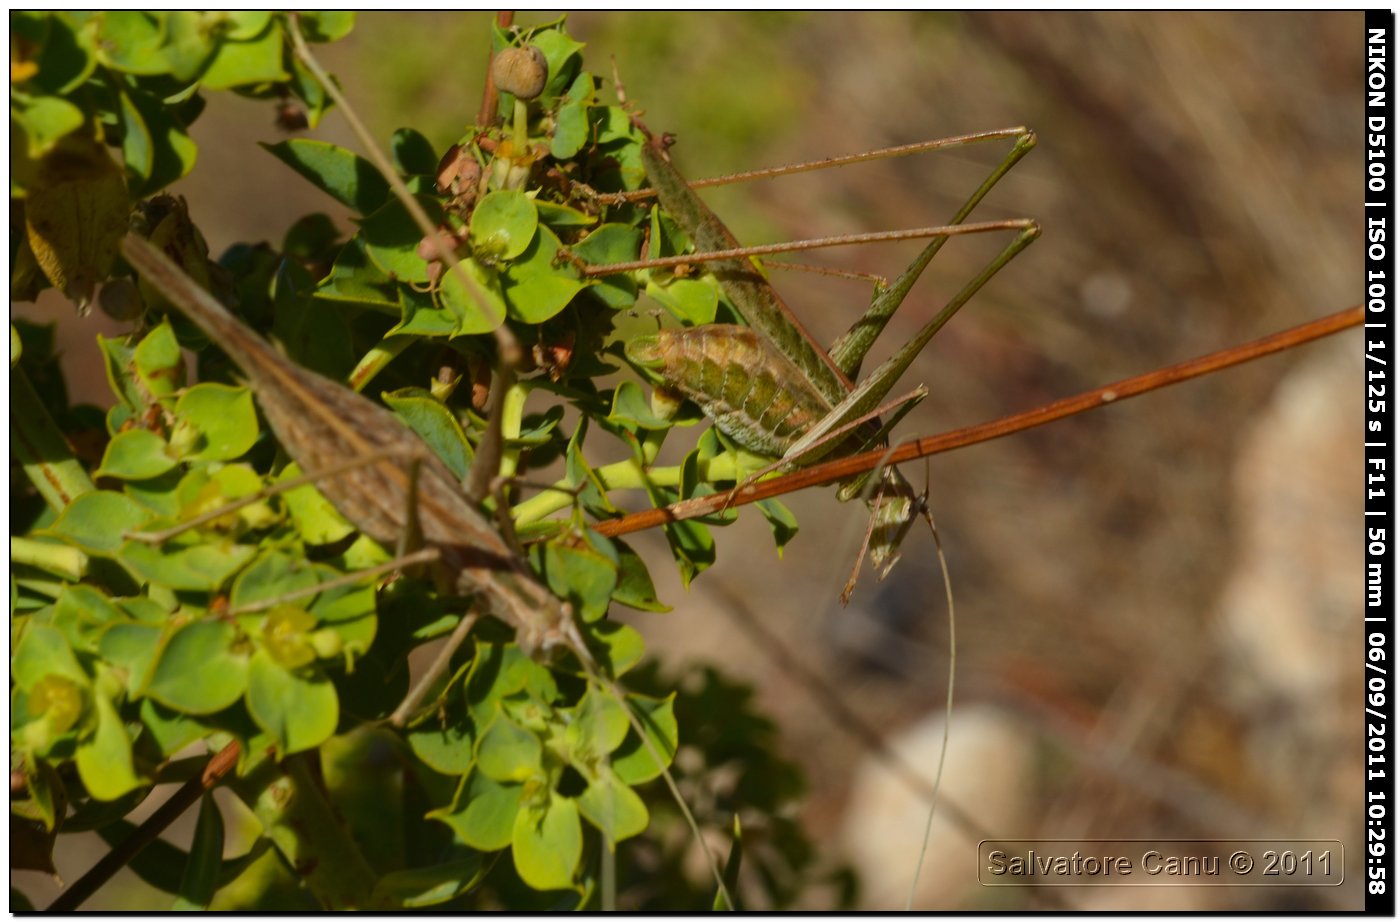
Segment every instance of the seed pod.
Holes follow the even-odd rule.
[[[145,308],[141,295],[135,282],[126,277],[118,277],[109,280],[100,287],[97,299],[99,306],[106,315],[117,321],[128,321],[139,317]]]
[[[284,132],[291,133],[307,130],[309,126],[309,121],[307,113],[304,107],[289,99],[281,99],[276,108],[275,127]]]
[[[467,211],[476,200],[482,172],[481,166],[462,143],[450,148],[440,161],[436,178],[436,185],[439,191],[451,196],[450,208],[459,213]]]
[[[548,75],[547,62],[542,52],[534,46],[509,48],[501,52],[493,59],[491,69],[492,80],[498,89],[526,101],[536,98],[544,89]]]

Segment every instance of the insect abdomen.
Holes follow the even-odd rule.
[[[668,385],[698,405],[721,431],[751,451],[780,458],[793,442],[832,410],[789,360],[773,351],[751,328],[736,325],[710,324],[692,328],[662,331],[633,341],[627,347],[629,356],[638,363],[657,369]]]

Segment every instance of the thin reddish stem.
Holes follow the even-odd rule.
[[[494,84],[492,73],[492,65],[494,53],[489,47],[486,65],[486,76],[481,105],[476,120],[476,124],[484,129],[494,124],[496,119],[498,92]],[[496,25],[503,30],[509,29],[513,22],[513,11],[507,10],[496,12]]]
[[[718,512],[722,508],[746,504],[811,487],[843,480],[883,465],[888,466],[996,439],[1286,350],[1362,324],[1363,312],[1359,305],[1265,337],[1133,377],[990,422],[912,441],[894,450],[878,449],[821,464],[739,489],[736,494],[722,492],[598,523],[594,528],[603,535],[616,536]]]

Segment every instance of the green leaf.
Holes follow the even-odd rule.
[[[577,708],[574,718],[564,734],[572,749],[588,764],[616,750],[626,737],[629,727],[628,717],[621,704],[610,694],[599,690],[596,686],[590,685]]]
[[[577,502],[594,517],[603,518],[617,514],[616,508],[608,498],[603,482],[587,461],[583,453],[582,446],[587,434],[589,417],[585,414],[581,417],[578,425],[565,450],[566,477],[570,487],[581,488],[577,494]]]
[[[97,652],[99,635],[109,626],[127,620],[124,612],[95,586],[78,584],[65,586],[55,602],[51,623],[64,632],[74,649],[86,652]]]
[[[170,65],[159,51],[165,37],[163,23],[155,14],[132,10],[107,10],[102,13],[101,38],[97,45],[97,53],[100,60],[109,67],[126,73],[151,75],[166,73]]]
[[[259,430],[251,392],[248,388],[205,382],[193,386],[182,394],[175,407],[175,415],[191,424],[202,437],[197,451],[187,458],[192,461],[224,461],[238,458],[249,450],[257,439]]]
[[[587,788],[577,799],[578,809],[587,820],[602,831],[608,843],[616,843],[644,831],[649,821],[649,814],[643,801],[631,788],[624,784],[611,771],[604,771],[591,780]]]
[[[224,37],[231,41],[248,41],[257,37],[263,32],[272,17],[272,12],[265,10],[224,11]]]
[[[97,65],[91,31],[77,27],[67,14],[60,12],[37,14],[16,12],[11,14],[10,24],[13,38],[38,46],[34,60],[38,71],[26,81],[20,81],[12,72],[12,85],[22,85],[25,92],[39,91],[60,96],[68,94],[87,80]]]
[[[174,590],[212,591],[218,589],[257,554],[257,547],[216,540],[183,545],[180,538],[158,547],[144,542],[128,541],[122,544],[116,555],[118,560],[139,577]]]
[[[554,228],[574,228],[591,226],[597,222],[597,217],[574,208],[552,202],[535,199],[534,203],[539,216],[540,222]]]
[[[343,379],[356,363],[349,313],[342,305],[313,297],[314,283],[305,268],[292,258],[286,258],[280,263],[274,276],[272,288],[274,319],[272,331],[274,337],[282,343],[292,361],[333,380]]]
[[[383,207],[390,198],[390,190],[387,182],[371,163],[348,150],[326,142],[303,139],[293,139],[276,144],[263,145],[269,152],[338,201],[362,215],[368,215]]]
[[[311,613],[290,603],[282,603],[268,610],[262,620],[262,629],[260,638],[263,648],[276,663],[291,672],[316,661],[317,653],[311,641],[310,635],[316,624],[316,619]]]
[[[608,223],[599,227],[571,248],[573,255],[591,265],[608,265],[629,262],[639,258],[643,237],[642,228],[618,223]],[[600,277],[590,290],[608,306],[616,310],[629,309],[635,305],[638,290],[636,281],[631,274],[619,273]]]
[[[364,240],[357,236],[348,241],[336,258],[330,274],[321,283],[314,294],[317,299],[365,304],[381,309],[400,309],[400,287],[369,258],[364,248]]]
[[[121,675],[125,675],[128,696],[134,698],[138,696],[159,651],[163,632],[159,626],[127,623],[113,625],[102,634],[98,647],[99,655]]]
[[[353,28],[356,16],[355,11],[303,11],[298,13],[298,23],[308,42],[323,43],[336,41],[347,35]]]
[[[519,435],[506,439],[507,446],[521,447],[540,446],[552,441],[551,434],[557,427],[564,415],[564,408],[560,403],[550,407],[543,413],[526,415],[521,422],[522,430]]]
[[[407,740],[415,755],[427,765],[439,773],[450,776],[461,775],[470,770],[475,758],[473,726],[465,711],[460,696],[453,695],[441,717],[431,717],[406,732]]]
[[[589,139],[590,127],[587,111],[593,102],[594,82],[590,74],[580,73],[569,88],[566,101],[556,110],[554,131],[551,140],[551,155],[557,160],[568,160],[580,152]]]
[[[59,140],[81,127],[84,122],[83,111],[66,100],[55,96],[40,96],[26,100],[16,100],[11,103],[12,126],[21,129],[15,134],[26,139],[26,150],[30,158],[37,160],[53,149]]]
[[[134,350],[123,339],[115,338],[111,339],[98,335],[98,347],[102,353],[108,385],[114,395],[130,410],[138,412],[144,408],[144,397],[134,379]]]
[[[441,904],[468,892],[479,884],[489,868],[480,854],[458,860],[428,867],[394,871],[380,877],[376,883],[371,902],[376,906],[411,909],[422,908]]]
[[[653,747],[661,756],[665,765],[669,765],[674,757],[678,742],[679,735],[673,707],[675,697],[674,692],[662,700],[640,695],[627,695],[628,701],[646,732],[653,746],[647,747],[633,729],[610,761],[611,768],[625,784],[634,785],[650,780],[660,775],[662,770],[652,752]]]
[[[455,311],[434,301],[432,294],[404,288],[401,308],[402,318],[389,332],[376,348],[386,351],[392,347],[401,350],[411,343],[410,337],[448,337],[458,335],[461,310]],[[444,280],[444,284],[459,285],[450,273]],[[504,317],[504,302],[499,309]]]
[[[248,668],[246,701],[249,712],[255,721],[274,741],[280,757],[319,746],[334,733],[339,717],[338,699],[334,687],[316,667],[289,671],[278,664],[266,650],[259,649],[252,657]]]
[[[671,611],[672,607],[661,603],[657,597],[654,584],[644,561],[629,545],[613,537],[612,542],[619,556],[619,575],[617,584],[612,593],[612,599],[621,604],[638,610],[662,613]]]
[[[718,306],[718,290],[709,280],[678,278],[663,286],[653,281],[647,283],[646,293],[664,307],[674,316],[687,326],[707,324],[715,322]]]
[[[477,763],[480,771],[492,779],[503,782],[523,782],[541,772],[543,751],[539,738],[533,733],[514,723],[500,713],[481,737],[477,746]]]
[[[341,540],[356,530],[323,495],[311,483],[288,491],[283,494],[283,500],[302,539],[312,545],[332,544]],[[298,465],[293,463],[287,465],[275,480],[278,482],[294,479],[303,473]]]
[[[323,212],[314,212],[298,219],[288,230],[284,236],[281,251],[284,257],[306,262],[318,261],[329,257],[332,251],[337,249],[336,244],[342,234],[332,219]]]
[[[798,523],[795,517],[788,508],[776,499],[765,499],[756,503],[764,517],[768,522],[773,533],[774,541],[780,556],[786,544],[792,540],[798,532]]]
[[[363,220],[360,233],[366,252],[375,265],[396,281],[423,284],[429,281],[428,263],[418,252],[423,235],[417,224],[403,205],[396,198],[384,204]],[[441,221],[441,207],[436,201],[419,197],[419,201],[433,222]]]
[[[588,286],[579,277],[578,270],[570,262],[556,258],[564,249],[557,236],[548,227],[540,226],[528,246],[518,259],[508,265],[503,274],[503,292],[514,318],[530,323],[542,323],[562,311],[577,293]]]
[[[200,621],[187,624],[175,631],[161,649],[143,693],[181,714],[211,714],[230,706],[242,696],[248,684],[249,658],[241,648],[234,625],[219,621]]]
[[[193,81],[206,66],[217,47],[214,32],[211,28],[217,21],[217,14],[192,11],[175,11],[165,14],[166,40],[162,49],[171,74],[181,82]]]
[[[428,816],[449,826],[464,843],[482,851],[494,851],[510,846],[516,815],[519,811],[522,789],[518,784],[500,784],[478,771],[474,771],[464,778],[452,808],[433,811]]]
[[[292,74],[288,87],[294,97],[301,100],[306,106],[307,127],[314,130],[319,126],[322,118],[332,103],[323,86],[309,70],[301,59],[294,55],[289,55]]]
[[[88,791],[96,800],[111,801],[143,785],[142,779],[137,776],[132,760],[131,743],[124,724],[111,701],[99,694],[95,696],[97,728],[92,737],[79,744],[75,758],[80,777]]]
[[[396,391],[383,393],[382,398],[401,420],[409,426],[448,467],[459,480],[465,478],[474,454],[459,421],[444,405],[427,391],[420,388],[404,388]]]
[[[549,588],[557,595],[570,601],[580,616],[586,621],[596,620],[605,614],[618,578],[618,562],[591,546],[570,546],[551,542],[545,546],[543,557],[543,575]]]
[[[476,256],[487,261],[510,261],[521,255],[532,242],[538,225],[538,214],[532,200],[519,190],[498,190],[489,193],[481,199],[473,211],[469,227],[469,242]]]
[[[105,476],[125,480],[144,480],[158,476],[174,468],[178,463],[168,452],[168,447],[162,438],[150,431],[142,429],[133,429],[118,434],[109,442],[98,470],[94,474],[95,478]]]
[[[25,786],[30,795],[32,805],[47,832],[56,832],[59,821],[65,818],[67,798],[65,788],[56,770],[45,762],[26,763],[24,770]]]
[[[80,495],[63,510],[48,532],[61,537],[91,554],[109,556],[117,552],[122,545],[124,532],[138,529],[151,518],[151,512],[125,495],[111,491],[100,490]]]
[[[507,310],[500,274],[483,266],[474,259],[469,258],[459,261],[451,271],[444,272],[438,292],[440,303],[457,318],[456,335],[475,335],[492,331],[506,318]],[[472,284],[466,286],[460,276],[464,273]]]
[[[79,664],[63,633],[52,626],[30,622],[25,629],[12,655],[10,668],[12,680],[22,689],[29,691],[42,679],[50,675],[60,676],[82,686],[89,685],[88,676]]]
[[[586,46],[559,29],[537,31],[530,40],[543,54],[546,60],[548,76],[545,88],[541,94],[542,98],[560,97],[573,81],[582,61],[579,52]]]
[[[190,173],[196,161],[197,147],[189,135],[186,127],[159,98],[130,85],[123,87],[120,93],[120,117],[124,131],[122,151],[131,193],[135,196],[147,196]]]
[[[683,585],[687,587],[696,575],[713,565],[716,558],[714,540],[707,526],[695,520],[687,520],[667,524],[663,530],[678,566]]]
[[[169,757],[209,735],[210,729],[192,716],[180,714],[145,698],[141,702],[140,710],[141,722],[163,756]]]
[[[140,380],[151,395],[158,398],[170,396],[184,385],[184,363],[179,344],[168,320],[163,320],[158,326],[145,336],[132,352],[133,365]]]
[[[646,648],[641,634],[632,626],[609,620],[603,620],[584,626],[584,633],[588,646],[605,672],[614,677],[619,677],[641,660]]]
[[[399,172],[408,175],[436,175],[439,158],[434,152],[431,142],[421,133],[411,128],[400,128],[393,135],[390,145],[394,163]]]
[[[659,416],[653,412],[650,401],[637,383],[629,380],[623,380],[614,391],[612,406],[607,421],[633,431],[638,429],[653,430],[664,430],[672,427],[674,423],[672,419]]]
[[[526,806],[516,814],[512,836],[512,852],[516,870],[525,883],[537,890],[563,889],[572,887],[574,874],[582,854],[582,833],[577,806],[573,799],[552,794],[546,807]]]
[[[88,685],[54,674],[43,676],[28,692],[18,687],[13,688],[11,694],[12,744],[17,751],[29,753],[40,758],[56,758],[70,756],[81,735],[91,736],[97,717],[92,705],[93,689]]]
[[[558,692],[551,673],[522,652],[517,645],[477,642],[475,664],[467,680],[466,696],[471,716],[479,728],[496,720],[498,701],[522,691],[539,701],[550,703],[557,699]]]
[[[115,599],[128,617],[144,623],[160,626],[166,623],[175,606],[172,600],[168,605],[160,603],[146,596]]]
[[[222,89],[266,83],[279,83],[287,81],[290,76],[283,67],[283,36],[280,22],[269,22],[260,35],[247,41],[225,41],[220,44],[215,57],[201,76],[201,83],[211,89]],[[246,12],[235,16],[255,16],[260,14]]]
[[[178,897],[172,909],[176,911],[194,911],[207,910],[219,886],[220,872],[225,837],[223,819],[211,793],[206,792],[201,796],[199,813],[189,854],[179,885]]]

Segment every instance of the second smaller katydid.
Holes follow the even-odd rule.
[[[712,271],[748,326],[711,324],[635,338],[626,347],[631,361],[658,374],[664,386],[696,402],[719,429],[746,449],[781,459],[771,467],[790,469],[815,462],[832,451],[854,451],[880,441],[893,423],[927,393],[923,388],[882,406],[894,384],[937,331],[1000,269],[1039,235],[1039,226],[1028,220],[1000,222],[974,228],[962,223],[991,188],[1035,144],[1034,132],[1021,128],[951,139],[945,147],[998,138],[1015,138],[1013,148],[946,226],[915,233],[935,237],[893,285],[879,287],[869,309],[829,352],[821,349],[753,263],[736,257],[745,253],[736,239],[672,166],[664,143],[641,126],[648,138],[642,153],[643,165],[660,202],[697,248],[686,259],[712,262]],[[850,382],[873,341],[947,237],[972,230],[1019,230],[1017,236],[898,351],[857,385]],[[882,579],[898,560],[898,547],[916,517],[925,512],[924,503],[905,478],[894,469],[884,472],[870,499],[872,519],[860,557],[868,551]],[[838,495],[848,500],[862,494],[864,480],[845,484]],[[841,598],[847,602],[860,570],[859,557]],[[881,427],[878,417],[893,410],[896,418]]]

